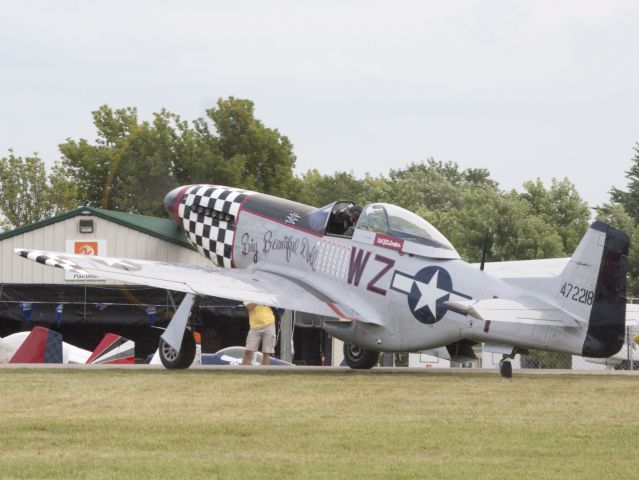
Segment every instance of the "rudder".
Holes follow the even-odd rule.
[[[8,363],[62,363],[63,356],[62,351],[62,336],[59,332],[52,331],[40,326],[36,326],[18,349]]]
[[[560,277],[558,300],[561,307],[581,322],[588,325],[582,350],[583,356],[596,357],[607,357],[618,352],[624,341],[626,297],[626,277],[629,240],[625,233],[597,220],[592,224],[586,233]]]
[[[586,337],[583,349],[583,355],[593,357],[606,357],[616,354],[623,346],[625,337],[626,293],[626,281],[629,245],[629,239],[626,233],[611,227],[601,222],[595,222],[606,228],[604,249],[595,292],[595,301],[592,309]]]
[[[135,346],[134,342],[118,335],[112,333],[108,333],[96,348],[86,362],[88,364],[133,364],[135,360],[134,354]]]

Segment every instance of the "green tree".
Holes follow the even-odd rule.
[[[37,154],[24,157],[17,156],[10,149],[8,156],[0,158],[0,213],[4,218],[0,223],[0,229],[11,229],[39,221],[61,212],[77,206],[77,199],[74,186],[68,180],[61,166],[54,166],[52,175],[48,178],[44,163]]]
[[[573,183],[567,177],[560,181],[553,178],[550,189],[546,189],[539,177],[536,181],[528,181],[523,184],[524,190],[521,196],[528,204],[532,212],[553,227],[562,239],[562,255],[570,255],[575,249],[588,228],[590,217],[590,210],[587,203],[581,199]]]
[[[457,164],[450,162],[440,162],[430,159],[425,162],[409,165],[406,169],[390,170],[387,191],[387,200],[418,214],[430,222],[437,228],[451,241],[462,257],[470,261],[475,261],[480,259],[485,234],[494,229],[495,221],[502,194],[496,182],[490,179],[489,171],[482,169],[473,169],[461,170]],[[491,259],[496,260],[498,244],[493,242],[493,253]],[[493,240],[499,241],[499,236],[492,235]]]
[[[315,169],[306,171],[302,176],[304,195],[300,201],[317,206],[323,206],[338,200],[351,200],[358,204],[364,202],[364,182],[354,176],[353,172],[338,172],[328,175],[323,175],[318,170]]]
[[[191,123],[164,109],[153,115],[153,121],[139,122],[136,108],[113,109],[105,104],[93,113],[93,122],[98,134],[95,141],[67,139],[60,147],[63,168],[76,183],[80,198],[87,204],[111,209],[163,216],[162,200],[165,193],[179,184],[198,183],[211,183],[247,188],[286,197],[300,196],[301,182],[292,175],[295,159],[291,142],[276,130],[265,127],[254,115],[254,107],[251,101],[232,98],[218,100],[216,107],[206,110],[207,117],[197,119]]]
[[[610,192],[612,203],[617,203],[623,206],[627,213],[633,218],[635,223],[639,223],[639,143],[637,143],[634,148],[635,155],[631,160],[633,163],[630,169],[626,173],[626,177],[628,180],[627,191],[624,191],[615,187],[612,188]]]
[[[179,184],[173,173],[173,168],[175,159],[176,129],[176,125],[180,120],[178,116],[164,110],[154,114],[153,122],[143,122],[132,130],[118,150],[116,157],[107,181],[113,181],[109,195],[110,205],[106,203],[104,196],[102,204],[106,207],[122,211],[137,212],[160,216],[165,216],[162,201],[166,193]]]
[[[517,192],[513,191],[501,197],[498,203],[491,233],[493,240],[493,261],[518,260],[560,257],[564,255],[561,238],[556,225],[549,223],[545,219],[534,212],[526,202],[522,200]]]
[[[627,233],[630,239],[628,263],[627,297],[639,297],[639,170],[639,142],[634,147],[635,154],[632,160],[632,167],[625,173],[628,180],[627,191],[613,187],[610,192],[610,201],[596,208],[597,218]]]
[[[94,145],[83,139],[77,141],[69,139],[59,146],[62,156],[62,166],[74,181],[77,186],[80,199],[88,205],[106,208],[150,214],[163,215],[162,200],[165,193],[177,185],[172,173],[172,163],[174,158],[175,124],[180,121],[178,117],[163,110],[155,114],[153,123],[146,122],[138,123],[136,108],[127,108],[114,110],[105,105],[93,112],[93,122],[97,130],[97,137]]]
[[[111,206],[109,199],[118,182],[117,172],[120,165],[125,159],[128,148],[134,135],[130,134],[138,131],[137,116],[137,111],[131,108],[114,110],[105,105],[92,113],[93,123],[97,130],[97,137],[94,145],[85,139],[75,140],[69,138],[58,147],[62,155],[62,164],[75,183],[82,203],[92,206],[107,208]]]
[[[391,169],[389,173],[389,196],[394,199],[393,203],[413,211],[422,208],[431,211],[436,211],[448,208],[459,203],[460,199],[460,187],[462,183],[463,173],[456,164],[450,163],[435,162],[432,158],[425,163],[414,163],[403,169]]]
[[[489,242],[487,260],[494,261],[517,260],[556,257],[563,256],[562,242],[556,228],[532,212],[529,205],[514,191],[503,193],[495,189],[477,189],[467,188],[461,194],[459,202],[461,206],[452,206],[432,213],[432,223],[444,233],[457,249],[462,257],[469,261],[480,261],[485,235],[488,234]]]
[[[206,110],[207,117],[212,121],[216,131],[215,143],[224,160],[243,165],[241,186],[266,193],[284,196],[290,196],[297,184],[294,180],[293,170],[296,158],[293,152],[293,145],[286,136],[280,134],[278,130],[265,127],[263,123],[254,117],[254,103],[249,100],[230,97],[226,99],[219,99],[216,107]]]
[[[300,193],[295,200],[311,205],[322,206],[329,204],[337,200],[349,200],[361,205],[376,202],[391,202],[388,179],[383,176],[374,177],[367,173],[360,179],[352,172],[337,171],[332,174],[322,174],[315,168],[304,173],[299,180],[299,187]]]

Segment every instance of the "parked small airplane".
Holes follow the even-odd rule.
[[[509,359],[529,348],[605,358],[618,352],[624,342],[625,300],[628,235],[601,222],[593,222],[561,274],[555,275],[549,261],[508,262],[495,276],[462,261],[451,243],[425,219],[392,204],[376,203],[364,207],[355,226],[349,212],[359,210],[349,201],[340,201],[318,208],[251,191],[212,185],[192,185],[176,188],[164,198],[165,208],[201,254],[213,261],[210,267],[17,249],[16,254],[33,261],[73,271],[188,293],[161,339],[179,354],[166,366],[186,368],[194,359],[193,335],[183,335],[194,295],[208,295],[256,303],[335,318],[323,322],[324,329],[345,342],[344,355],[351,368],[369,368],[377,363],[378,351],[395,352],[416,351],[446,346],[452,356],[469,357],[472,345],[483,341],[485,349],[503,354],[500,371],[505,378],[513,375]]]
[[[202,365],[241,365],[245,348],[241,346],[230,346],[211,354],[205,353],[201,355],[201,361]],[[294,366],[293,364],[276,358],[270,358],[270,366]],[[262,365],[262,352],[255,352],[251,359],[251,365]]]
[[[31,331],[18,332],[0,339],[0,363],[60,363],[83,364],[134,364],[134,342],[118,335],[108,333],[92,352],[62,341],[62,334],[36,325]]]

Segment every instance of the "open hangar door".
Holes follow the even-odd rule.
[[[135,357],[140,362],[156,350],[162,331],[156,327],[165,327],[173,312],[172,302],[180,302],[184,294],[179,294],[172,300],[170,293],[165,290],[141,286],[119,285],[71,285],[49,284],[0,284],[0,336],[4,337],[16,332],[30,330],[37,325],[62,333],[64,341],[87,350],[93,350],[102,339],[106,333],[114,333],[134,341],[136,345]]]
[[[184,297],[183,293],[136,285],[70,285],[48,284],[0,284],[0,338],[17,332],[30,330],[38,325],[61,333],[64,341],[87,350],[93,350],[107,333],[114,333],[135,341],[135,357],[137,362],[144,362],[157,350],[160,336],[172,317],[176,308]],[[239,302],[205,297],[198,302],[192,318],[194,329],[201,334],[203,351],[212,353],[227,346],[244,345],[248,328],[248,319],[245,308],[236,308]]]
[[[293,363],[301,365],[320,366],[328,366],[332,365],[333,352],[332,343],[332,337],[322,327],[324,317],[317,315],[300,312],[293,312],[293,330],[292,335],[294,352]]]
[[[107,333],[114,333],[134,341],[136,362],[145,362],[157,349],[160,336],[185,294],[143,286],[113,285],[0,284],[0,338],[20,331],[31,330],[36,324],[61,333],[64,341],[87,350],[93,350]],[[202,297],[197,302],[192,315],[193,329],[200,333],[202,353],[213,353],[230,346],[244,346],[249,328],[247,311],[239,302],[212,297]],[[276,314],[278,337],[276,356],[300,365],[330,365],[330,344],[317,316],[298,313],[285,312],[283,318]]]

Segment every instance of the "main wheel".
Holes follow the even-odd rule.
[[[499,365],[500,371],[501,376],[504,378],[512,378],[512,365],[510,361],[506,360],[501,360]]]
[[[161,363],[168,369],[184,369],[190,367],[195,357],[196,349],[195,340],[191,331],[187,329],[184,334],[181,346],[179,353],[172,347],[161,338],[158,346]]]
[[[348,366],[353,369],[369,369],[378,364],[379,352],[368,350],[353,344],[344,343],[343,354],[344,352],[344,358]]]

